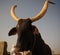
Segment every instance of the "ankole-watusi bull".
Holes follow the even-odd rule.
[[[17,42],[15,47],[20,49],[18,50],[21,51],[26,51],[30,50],[32,53],[32,55],[53,55],[51,53],[51,49],[50,48],[44,41],[41,37],[41,35],[38,30],[36,26],[32,25],[32,23],[42,18],[46,12],[48,8],[48,4],[49,2],[50,1],[46,0],[42,9],[37,15],[31,18],[24,19],[20,19],[16,16],[14,11],[17,6],[18,5],[13,5],[11,8],[11,15],[16,22],[17,20],[18,24],[17,23],[16,27],[12,28],[8,34],[9,36],[14,35],[15,35],[17,32],[18,36]],[[50,3],[54,4],[51,2],[50,2]]]

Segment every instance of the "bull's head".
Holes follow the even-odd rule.
[[[17,42],[16,46],[20,48],[22,49],[20,50],[25,50],[23,49],[27,50],[31,48],[32,47],[35,34],[39,34],[39,33],[36,27],[32,25],[32,22],[36,21],[42,18],[46,12],[48,7],[48,0],[46,0],[42,9],[37,15],[31,18],[25,19],[20,19],[16,16],[14,11],[17,6],[18,5],[13,5],[11,9],[11,16],[12,16],[14,20],[18,22],[17,26],[11,29],[8,35],[11,36],[11,35],[15,35],[17,32],[18,36]]]

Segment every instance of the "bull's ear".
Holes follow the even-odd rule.
[[[15,27],[11,29],[8,34],[9,36],[14,35],[18,32],[17,31],[16,27]]]

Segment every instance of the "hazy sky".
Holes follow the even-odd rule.
[[[8,51],[10,51],[10,49],[12,45],[12,44],[16,44],[17,36],[17,35],[9,37],[8,34],[9,30],[15,26],[16,26],[17,23],[13,20],[10,14],[10,9],[13,4],[17,4],[17,7],[15,11],[16,11],[16,15],[21,18],[25,18],[23,19],[34,16],[35,15],[40,11],[43,6],[45,0],[0,0],[0,41],[7,41],[8,43]],[[47,44],[51,47],[51,49],[57,53],[60,53],[60,0],[50,0],[56,3],[57,4],[53,5],[49,4],[49,6],[47,12],[44,17],[40,20],[33,23],[33,25],[37,26],[37,27],[39,30],[42,36],[42,37]]]

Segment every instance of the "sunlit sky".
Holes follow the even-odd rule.
[[[14,27],[16,26],[17,22],[15,22],[12,18],[10,14],[10,9],[13,4],[17,4],[17,7],[15,11],[17,16],[21,18],[25,18],[23,19],[30,17],[31,19],[31,17],[36,15],[41,9],[42,8],[45,1],[46,0],[0,0],[0,41],[7,41],[8,43],[8,51],[10,51],[10,49],[12,45],[12,44],[16,44],[17,39],[17,35],[16,35],[9,37],[8,34],[9,30]],[[42,37],[46,44],[47,43],[51,48],[51,49],[57,53],[60,53],[60,0],[50,0],[56,3],[55,5],[51,5],[50,3],[47,11],[44,17],[38,21],[34,22],[33,25],[37,26],[38,30],[39,28],[39,32],[40,32]]]

